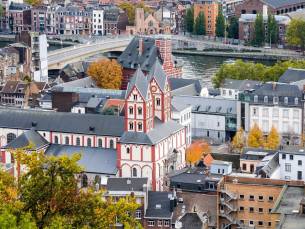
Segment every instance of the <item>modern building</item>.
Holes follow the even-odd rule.
[[[210,168],[210,172],[211,174],[226,175],[230,175],[228,174],[232,173],[232,162],[222,161],[218,160],[214,160],[211,163]]]
[[[92,34],[95,35],[104,35],[104,10],[102,9],[94,9],[92,13],[93,18],[92,21]]]

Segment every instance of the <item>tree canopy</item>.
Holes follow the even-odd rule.
[[[305,69],[305,61],[301,60],[297,61],[298,60],[293,60],[281,62],[278,62],[272,66],[267,66],[260,63],[248,62],[242,60],[238,60],[232,64],[223,64],[215,75],[212,79],[212,81],[215,87],[219,87],[224,79],[228,79],[228,78],[232,79],[243,80],[245,79],[263,81],[261,82],[273,81],[277,81],[284,72],[290,67],[296,68]]]
[[[203,12],[200,12],[197,17],[195,21],[194,29],[194,33],[197,35],[204,35],[206,34],[205,21],[205,17]]]
[[[125,228],[135,228],[141,224],[134,218],[135,211],[139,206],[132,197],[121,198],[118,202],[113,202],[111,199],[103,200],[101,191],[94,191],[90,188],[83,190],[77,187],[78,181],[76,177],[83,170],[78,164],[81,154],[76,154],[70,157],[66,156],[54,157],[56,156],[46,156],[41,152],[32,152],[28,154],[23,150],[19,150],[13,153],[17,164],[22,167],[26,168],[26,172],[21,174],[17,181],[10,174],[0,171],[0,228],[87,228],[108,228],[118,222],[122,223]]]
[[[190,7],[192,8],[188,8],[186,12],[185,23],[185,27],[187,32],[192,33],[193,33],[194,27],[194,7]]]
[[[253,148],[263,147],[264,143],[264,138],[263,133],[257,124],[255,123],[251,129],[250,130],[248,134],[248,138],[247,142],[249,147],[255,147]]]
[[[90,64],[88,68],[87,73],[96,83],[98,87],[106,89],[120,89],[121,84],[122,80],[122,68],[120,64],[118,64],[116,60],[103,59],[101,60],[97,60],[97,61]]]
[[[224,37],[225,35],[225,19],[222,12],[222,8],[220,7],[216,20],[216,36],[219,37]]]
[[[288,43],[289,44],[293,46],[299,46],[304,53],[305,45],[305,21],[300,19],[294,19],[289,23],[286,34],[286,39]]]
[[[278,42],[278,26],[274,15],[269,14],[268,17],[268,22],[267,26],[268,30],[267,29],[268,33],[268,36],[266,38],[266,42],[273,44],[279,43]]]
[[[264,44],[265,40],[265,33],[263,15],[261,14],[257,14],[254,26],[254,33],[253,42],[252,40],[253,45],[262,46]]]
[[[25,2],[30,5],[34,6],[38,6],[42,4],[42,0],[26,0]]]
[[[267,149],[274,150],[278,149],[278,148],[280,144],[280,138],[279,134],[277,130],[273,125],[267,137],[266,143],[265,144],[265,148]]]
[[[199,140],[194,142],[187,148],[186,153],[186,161],[191,165],[193,165],[197,163],[202,157],[202,156],[207,154],[211,152],[211,150],[209,144],[205,141],[201,141]]]
[[[229,19],[228,32],[228,36],[229,38],[238,39],[239,37],[239,25],[238,18],[234,16]]]
[[[244,148],[246,144],[246,140],[244,131],[241,127],[236,133],[232,141],[232,147],[234,150],[239,152],[240,154],[243,148]]]
[[[119,4],[119,7],[126,12],[128,17],[128,21],[130,25],[134,25],[135,21],[135,14],[136,8],[143,8],[145,13],[147,13],[151,12],[151,9],[148,7],[142,2],[136,3],[138,4],[134,4],[127,2],[121,2],[123,3]]]

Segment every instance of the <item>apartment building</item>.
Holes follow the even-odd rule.
[[[102,9],[94,9],[92,13],[93,18],[92,21],[92,33],[95,35],[104,35],[104,10]]]
[[[243,177],[237,174],[229,176],[224,176],[220,182],[218,188],[218,228],[264,228],[276,229],[280,221],[281,214],[273,215],[272,213],[278,206],[279,201],[283,198],[282,194],[287,188],[292,187],[300,188],[304,189],[304,182],[276,180],[260,178]]]
[[[219,9],[219,5],[218,1],[212,0],[205,0],[201,1],[198,1],[200,2],[194,4],[194,20],[196,20],[197,16],[202,12],[204,13],[206,26],[205,25],[206,30],[206,34],[210,36],[215,36],[216,24],[216,19],[218,15]]]
[[[20,32],[24,30],[30,29],[31,23],[31,10],[29,5],[21,3],[11,3],[9,6],[8,10],[9,14],[9,28],[11,32],[16,33]]]

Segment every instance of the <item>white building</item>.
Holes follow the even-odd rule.
[[[176,121],[182,125],[186,127],[186,141],[187,145],[190,145],[192,141],[191,126],[192,122],[191,115],[192,110],[192,106],[188,105],[185,105],[177,103],[174,101],[172,101],[172,119]]]
[[[32,43],[31,41],[32,47],[32,58],[34,61],[33,71],[34,77],[34,81],[39,82],[48,82],[48,57],[47,50],[48,46],[46,34],[42,34],[38,35],[37,33],[31,33]]]
[[[211,164],[210,171],[211,174],[216,174],[227,175],[231,173],[232,173],[232,162],[217,160],[213,160]]]
[[[103,35],[104,33],[104,19],[103,21],[104,15],[104,10],[102,9],[94,9],[92,15],[93,19],[92,20],[92,31],[94,35]]]
[[[305,176],[304,178],[305,170],[305,154],[304,150],[299,150],[301,151],[291,151],[279,152],[279,157],[280,173],[281,179],[290,180],[301,180],[305,181]]]

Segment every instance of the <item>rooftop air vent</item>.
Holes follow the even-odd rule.
[[[35,122],[32,122],[32,127],[36,127],[37,126],[37,122],[33,121]]]
[[[161,209],[162,208],[161,204],[156,204],[156,209]]]
[[[89,129],[89,131],[94,131],[95,129],[95,127],[90,126]]]

